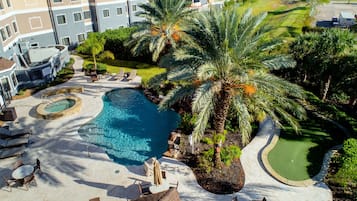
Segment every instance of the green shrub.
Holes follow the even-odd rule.
[[[179,127],[182,131],[183,133],[187,134],[191,134],[194,128],[197,117],[197,115],[193,115],[190,113],[184,113],[181,118],[181,121]]]
[[[351,138],[347,140],[346,140],[343,145],[343,149],[342,156],[340,160],[341,166],[337,173],[333,176],[334,181],[340,185],[345,187],[348,186],[357,186],[357,139]]]
[[[240,158],[241,154],[241,150],[238,146],[234,145],[229,145],[231,146],[225,147],[221,150],[221,159],[224,164],[228,166],[230,166],[232,161],[235,159],[236,159]]]

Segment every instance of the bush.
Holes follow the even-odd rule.
[[[85,71],[85,75],[89,75],[90,73],[94,68],[94,63],[87,61],[86,60],[83,64],[83,70]],[[102,63],[97,63],[97,71],[96,69],[97,74],[105,74],[107,71],[107,65]]]
[[[191,134],[194,128],[197,117],[196,115],[192,115],[191,113],[184,113],[182,116],[181,121],[179,127],[182,131],[183,133],[187,134]]]
[[[334,176],[333,178],[335,182],[342,186],[346,187],[347,186],[357,186],[357,139],[351,138],[344,142],[343,147],[342,157],[340,159],[341,167],[338,171]]]

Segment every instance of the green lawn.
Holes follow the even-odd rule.
[[[301,123],[302,129],[300,130],[301,134],[297,135],[291,128],[282,129],[280,137],[275,147],[269,152],[268,157],[269,162],[272,167],[277,173],[286,178],[291,180],[298,181],[308,179],[316,175],[320,170],[323,157],[327,150],[333,146],[342,142],[334,139],[325,131],[321,128],[326,128],[327,122],[324,123],[311,120]]]
[[[137,71],[137,75],[141,77],[142,79],[142,84],[146,84],[148,80],[158,74],[164,73],[166,70],[165,68],[161,68],[157,66],[149,64],[133,61],[113,60],[103,60],[101,62],[106,64],[108,73],[118,73],[121,68],[124,69],[124,72],[129,72],[134,69],[138,70]],[[85,60],[84,65],[85,65],[92,62],[91,58],[84,58]]]

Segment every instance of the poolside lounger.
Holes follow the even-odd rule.
[[[24,153],[25,149],[26,149],[25,145],[18,147],[4,148],[0,149],[0,159],[5,158],[16,156],[18,156]]]
[[[124,70],[122,69],[120,69],[119,73],[114,76],[113,79],[116,80],[122,80],[123,79],[125,74],[124,75]]]
[[[132,70],[129,75],[126,79],[128,80],[132,80],[136,77],[137,71],[138,70]]]
[[[16,146],[22,145],[24,144],[28,144],[29,140],[29,138],[27,137],[20,137],[18,138],[1,139],[0,140],[0,149],[1,147],[4,148]]]
[[[27,129],[22,129],[10,130],[6,128],[0,127],[0,138],[16,138],[21,136],[28,135],[32,134],[31,130]]]

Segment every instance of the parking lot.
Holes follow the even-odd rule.
[[[349,4],[331,1],[329,4],[318,5],[316,8],[315,17],[315,21],[313,22],[313,26],[320,25],[331,25],[331,21],[332,17],[338,17],[341,11],[346,11],[350,12],[354,15],[357,14],[357,3],[353,3]]]

